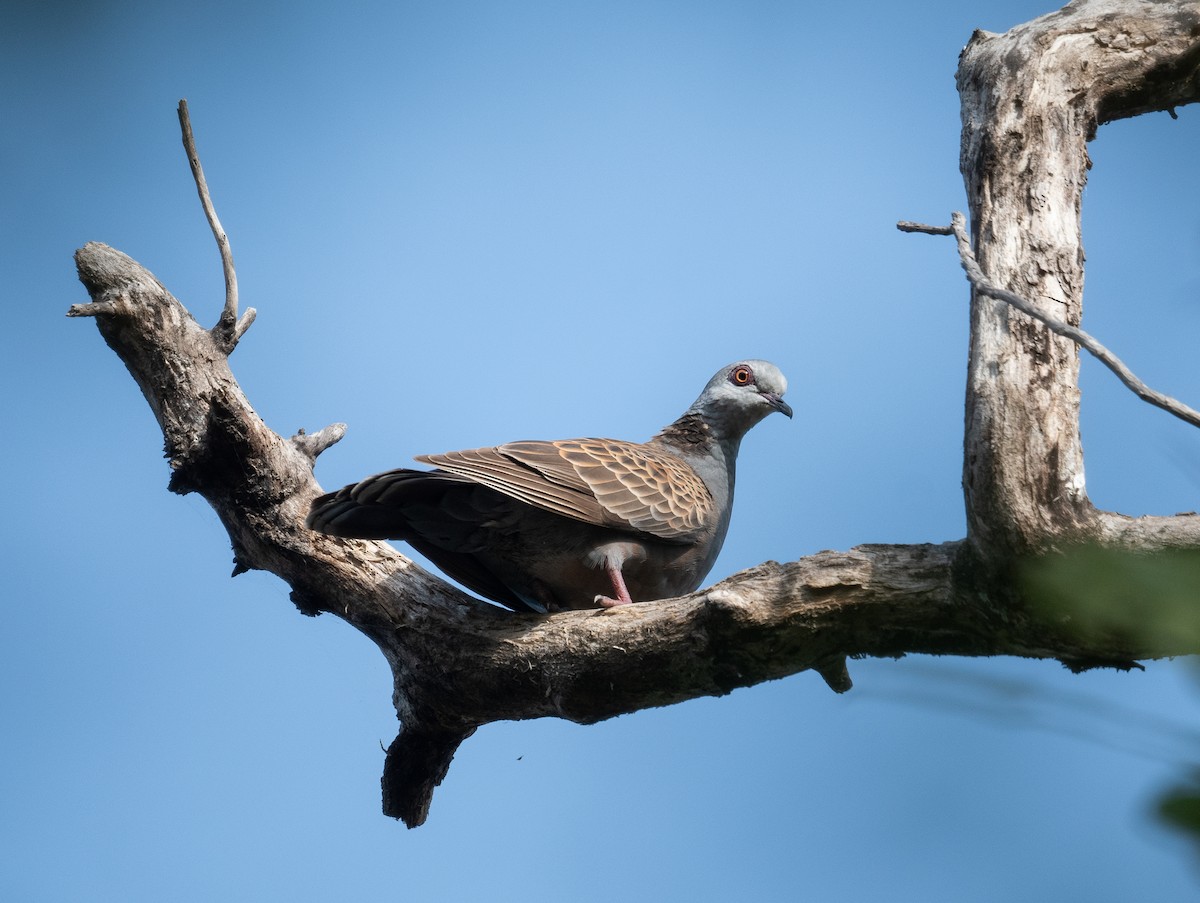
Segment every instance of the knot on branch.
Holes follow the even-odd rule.
[[[853,686],[848,670],[846,657],[842,654],[818,661],[813,667],[829,687],[836,693],[841,694],[849,691]]]
[[[347,429],[347,424],[339,422],[327,426],[315,433],[308,434],[302,428],[289,441],[314,464],[320,454],[343,438]]]
[[[413,828],[425,823],[434,791],[444,778],[460,744],[474,733],[475,728],[460,730],[430,729],[414,726],[404,726],[387,750],[381,783],[383,813],[400,820],[408,827]]]

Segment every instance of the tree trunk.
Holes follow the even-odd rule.
[[[1090,162],[1086,145],[1105,122],[1193,102],[1200,87],[1200,4],[1095,0],[1071,5],[1000,35],[976,31],[961,56],[957,76],[963,123],[960,163],[967,191],[975,256],[991,282],[1025,297],[1054,318],[1077,326],[1082,318],[1084,266],[1080,213]],[[1189,520],[1150,518],[1134,520],[1099,513],[1088,500],[1079,430],[1078,347],[995,300],[972,293],[964,475],[969,540],[982,557],[996,562],[1081,540],[1124,541],[1139,548],[1195,544],[1195,525]]]

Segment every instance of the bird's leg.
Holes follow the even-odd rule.
[[[611,581],[616,595],[616,599],[601,595],[596,595],[594,602],[604,608],[610,608],[633,603],[633,601],[625,584],[620,566],[609,558],[604,565],[605,572]]]

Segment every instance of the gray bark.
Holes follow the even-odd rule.
[[[966,185],[976,259],[992,282],[1027,298],[1054,317],[1076,326],[1081,322],[1084,275],[1080,215],[1089,164],[1087,145],[1102,123],[1194,102],[1200,86],[1200,4],[1189,2],[1130,2],[1123,0],[1077,2],[1001,35],[976,32],[962,54],[956,79],[962,102],[963,130],[960,163]],[[1101,539],[1141,548],[1196,544],[1196,519],[1124,518],[1097,511],[1087,497],[1079,429],[1078,347],[998,302],[976,295],[972,297],[964,475],[969,539],[986,559],[1001,559],[1082,539]]]
[[[302,526],[309,502],[320,491],[312,472],[316,456],[341,436],[340,426],[285,439],[262,424],[227,366],[237,337],[236,295],[215,330],[203,329],[146,269],[112,248],[92,242],[76,253],[77,268],[93,302],[71,308],[71,316],[90,316],[141,387],[165,435],[173,492],[199,492],[211,503],[232,538],[236,571],[266,569],[286,581],[301,612],[340,616],[375,641],[392,667],[401,731],[386,755],[383,809],[411,826],[422,823],[456,748],[477,726],[496,720],[553,716],[586,723],[814,669],[837,691],[849,689],[846,656],[894,656],[909,652],[1058,658],[1077,667],[1199,652],[1195,637],[1164,638],[1119,631],[1084,632],[1029,605],[1019,564],[1085,542],[1144,551],[1200,548],[1200,517],[1132,518],[1096,510],[1087,499],[1078,424],[1078,349],[1041,324],[988,297],[972,297],[963,484],[970,531],[964,540],[928,545],[859,547],[844,553],[825,552],[787,564],[768,562],[691,596],[607,610],[537,616],[508,613],[473,599],[416,566],[388,544],[319,536]],[[1074,4],[999,36],[976,32],[962,55],[958,75],[964,118],[962,161],[977,257],[990,279],[1077,325],[1081,316],[1083,270],[1079,213],[1088,164],[1086,144],[1103,122],[1193,102],[1200,91],[1200,5],[1093,0]]]

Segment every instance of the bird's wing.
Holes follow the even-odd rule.
[[[715,506],[707,486],[682,459],[640,444],[607,439],[578,439],[554,441],[521,441],[493,447],[417,457],[419,461],[471,479],[525,503],[587,523],[641,531],[666,540],[685,542],[692,540],[716,517]]]

